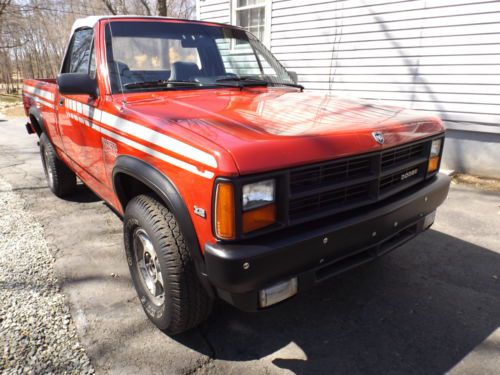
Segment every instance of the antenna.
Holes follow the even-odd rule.
[[[113,62],[115,65],[115,69],[117,73],[120,89],[120,91],[122,95],[122,105],[124,106],[127,104],[125,98],[124,93],[122,80],[117,61],[115,59],[113,53]],[[114,40],[112,29],[112,24],[110,18],[111,17],[107,17],[109,27],[110,31],[111,41],[111,50],[113,47],[113,38]]]

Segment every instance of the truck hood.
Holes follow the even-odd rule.
[[[284,168],[388,148],[439,133],[444,130],[441,122],[438,118],[410,110],[386,106],[362,100],[283,89],[248,89],[232,89],[172,91],[155,94],[147,100],[130,101],[127,108],[150,118],[154,118],[179,125],[209,140],[226,150],[233,158],[240,174],[248,174]],[[381,132],[385,140],[383,144],[378,143],[373,136],[373,132]]]

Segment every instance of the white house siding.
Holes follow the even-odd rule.
[[[395,105],[437,114],[444,120],[456,147],[448,153],[448,167],[474,172],[500,176],[500,166],[494,166],[500,159],[500,0],[473,0],[272,0],[271,13],[270,50],[287,68],[298,73],[299,81],[308,89],[383,101]],[[230,23],[230,0],[198,0],[199,19]],[[479,167],[475,150],[489,154]],[[469,143],[471,138],[484,137],[487,142]],[[462,132],[476,132],[473,137]],[[459,142],[464,136],[468,142]]]
[[[201,20],[205,20],[213,22],[226,23],[231,23],[230,16],[230,0],[196,0],[197,12],[197,19]]]

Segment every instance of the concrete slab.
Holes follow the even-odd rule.
[[[46,237],[57,255],[56,268],[78,329],[78,333],[98,373],[103,374],[266,374],[381,373],[385,374],[500,373],[500,346],[498,338],[500,317],[500,195],[458,185],[453,187],[448,200],[439,211],[432,229],[381,260],[329,281],[308,293],[268,311],[256,314],[242,313],[223,303],[217,303],[211,317],[201,328],[171,339],[153,327],[143,313],[130,280],[123,252],[120,220],[93,194],[82,186],[71,200],[61,200],[53,196],[46,187],[35,137],[26,135],[22,120],[0,121],[0,174],[24,197],[37,220],[44,225]]]

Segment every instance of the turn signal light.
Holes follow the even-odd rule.
[[[243,212],[242,219],[242,228],[244,233],[248,233],[253,231],[270,225],[276,223],[276,206],[274,203],[251,210]]]
[[[226,182],[222,182],[217,185],[215,211],[215,228],[216,234],[220,239],[235,239],[235,218],[234,195],[233,185]]]
[[[432,141],[429,158],[428,167],[428,173],[434,172],[438,169],[439,165],[441,150],[443,142],[442,138],[438,139],[436,139]]]
[[[439,165],[439,156],[434,156],[429,159],[428,168],[428,173],[429,173],[433,172],[437,170]]]

